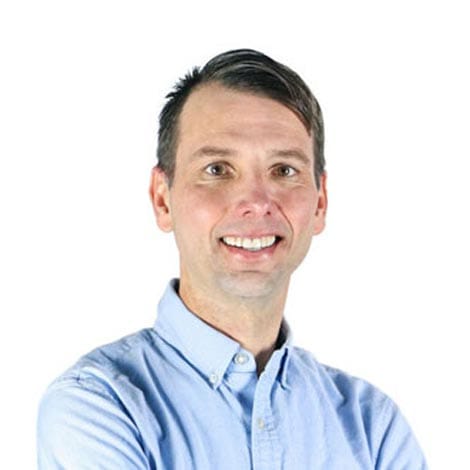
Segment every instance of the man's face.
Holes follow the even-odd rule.
[[[297,116],[285,106],[271,99],[228,89],[218,84],[209,84],[198,89],[189,96],[180,117],[174,179],[170,189],[159,169],[153,172],[152,193],[158,224],[165,231],[173,230],[180,255],[181,283],[201,292],[249,297],[269,295],[280,289],[286,290],[292,273],[306,255],[313,235],[321,232],[324,226],[326,206],[325,175],[319,188],[316,187],[313,170],[314,160],[312,139]]]

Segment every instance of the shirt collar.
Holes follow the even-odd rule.
[[[179,284],[178,279],[173,279],[169,284],[158,306],[158,314],[154,328],[163,339],[181,352],[185,358],[197,368],[215,389],[219,386],[229,366],[237,353],[242,351],[240,344],[209,325],[187,309],[177,293]],[[289,326],[283,321],[280,332],[277,347],[266,367],[265,372],[278,376],[283,386],[287,386],[287,369],[288,355],[292,340]]]

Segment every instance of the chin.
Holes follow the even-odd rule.
[[[281,276],[274,276],[271,274],[256,272],[244,272],[242,273],[231,273],[229,274],[225,273],[220,275],[217,281],[221,289],[230,295],[248,299],[270,296],[279,292],[282,287],[287,285],[288,280],[283,282]]]

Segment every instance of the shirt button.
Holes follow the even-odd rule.
[[[262,430],[265,428],[265,422],[262,418],[258,418],[257,423],[259,429]]]
[[[236,354],[234,359],[235,363],[239,365],[243,365],[247,363],[249,359],[247,355],[242,353],[238,353],[240,354]]]
[[[214,385],[215,384],[218,382],[218,375],[215,373],[211,373],[209,377],[209,379],[210,383]]]

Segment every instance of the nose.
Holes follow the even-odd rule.
[[[273,192],[267,183],[260,178],[252,178],[245,182],[239,189],[239,193],[237,199],[237,207],[236,205],[238,215],[244,217],[260,217],[272,215],[276,211],[276,206]]]

